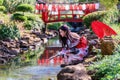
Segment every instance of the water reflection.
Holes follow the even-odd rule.
[[[41,64],[35,65],[36,62],[37,64],[38,63],[35,58],[34,60],[33,58],[34,62],[35,62],[34,64],[25,66],[24,67],[16,68],[18,69],[14,68],[16,66],[14,66],[10,69],[0,69],[0,80],[48,80],[49,78],[53,78],[51,79],[56,80],[56,76],[57,74],[61,69],[59,65],[60,64],[54,65],[53,66],[54,62],[55,61],[51,60],[49,65],[39,65]],[[46,46],[46,47],[50,46],[48,47],[55,47],[53,46],[59,47],[61,46],[58,40],[59,39],[52,39],[51,41],[50,39]],[[54,51],[54,48],[53,49]]]
[[[19,68],[21,69],[16,69],[16,70],[11,72],[10,75],[7,75],[7,78],[3,78],[6,76],[0,77],[0,80],[48,80],[48,78],[54,78],[52,79],[56,80],[56,76],[55,78],[57,72],[58,73],[59,72],[61,68],[58,66],[46,66],[48,67],[44,66],[30,66],[32,67],[28,66],[30,67]]]

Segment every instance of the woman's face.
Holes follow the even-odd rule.
[[[66,36],[66,32],[60,29],[59,32],[62,37],[65,37]]]

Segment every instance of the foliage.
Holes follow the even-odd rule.
[[[28,4],[21,4],[17,6],[17,11],[28,12],[32,12],[33,10],[33,6]]]
[[[61,25],[61,23],[50,23],[52,24],[48,24],[47,27],[49,29],[54,30],[58,30]]]
[[[95,71],[95,74],[92,75],[94,79],[95,80],[118,80],[116,79],[120,78],[120,62],[119,64],[120,60],[120,57],[119,59],[120,53],[119,55],[120,51],[120,47],[119,45],[117,49],[114,53],[114,55],[108,56],[106,56],[101,60],[97,62],[96,62],[87,69],[94,71]]]
[[[4,24],[0,25],[0,32],[1,36],[0,34],[0,39],[6,39],[10,38],[13,39],[21,37],[20,36],[19,30],[16,25],[12,24]]]
[[[42,28],[43,24],[43,22],[39,20],[37,21],[26,21],[24,24],[25,29],[30,30],[35,28],[40,29]]]
[[[3,3],[3,0],[0,0],[0,7]]]
[[[100,3],[106,7],[106,9],[110,9],[114,6],[117,5],[118,1],[119,0],[100,0]]]
[[[10,67],[7,67],[14,70],[15,68],[19,68],[25,66],[36,64],[35,65],[37,64],[36,61],[42,53],[43,53],[44,49],[45,48],[41,47],[33,51],[32,50],[28,50],[25,54],[18,56],[11,60],[10,64],[8,66]]]
[[[101,18],[105,15],[106,15],[107,12],[105,11],[98,11],[96,12],[90,13],[87,15],[83,17],[84,24],[88,27],[90,27],[92,21],[97,20],[101,20]]]
[[[107,14],[103,17],[102,16],[102,21],[107,24],[109,25],[112,24],[116,23],[119,17],[120,12],[119,11],[116,6],[112,7],[111,9],[107,10]]]
[[[117,35],[116,36],[112,36],[113,39],[117,40],[118,43],[120,40],[120,35],[119,37],[120,33],[120,24],[115,24],[117,23],[109,25],[113,28],[111,29],[114,29],[116,31]]]
[[[7,12],[11,13],[15,12],[18,5],[23,3],[26,4],[30,4],[34,5],[35,4],[35,0],[4,0],[3,5],[6,7],[7,11]]]
[[[43,25],[44,25],[42,20],[40,19],[38,15],[33,14],[29,13],[26,13],[25,16],[27,17],[27,21],[25,22],[23,26],[26,27],[24,28],[30,30],[35,28],[40,29],[41,29]]]
[[[5,11],[6,9],[4,6],[0,6],[0,11]]]
[[[26,13],[25,15],[27,18],[27,20],[34,21],[36,21],[40,19],[38,15],[32,14],[30,13]]]
[[[37,0],[19,0],[21,3],[34,5],[36,1]]]
[[[10,16],[5,14],[1,12],[0,13],[0,21],[1,19],[4,23],[8,23],[10,21],[9,17]]]
[[[18,13],[15,13],[14,15],[13,13],[12,20],[19,21],[26,21],[27,19],[27,17],[22,14]]]
[[[4,0],[3,4],[5,7],[8,13],[9,12],[10,13],[15,12],[16,8],[20,3],[20,0]]]
[[[26,21],[24,24],[25,29],[30,30],[31,30],[34,26],[31,21]]]

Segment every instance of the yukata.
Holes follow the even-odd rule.
[[[69,64],[73,61],[79,60],[82,61],[84,57],[88,54],[88,50],[87,41],[86,37],[82,36],[79,40],[75,39],[71,41],[69,40],[67,40],[68,48],[67,50],[67,48],[63,48],[59,53],[59,55],[63,55],[64,57],[64,62],[68,64]]]

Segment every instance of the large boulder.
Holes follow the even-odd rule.
[[[91,80],[91,78],[87,73],[86,69],[83,64],[79,64],[77,65],[73,65],[64,67],[58,74],[57,76],[57,80]]]
[[[100,43],[101,41],[100,47],[102,55],[109,55],[113,54],[113,52],[115,48],[115,44],[114,40],[101,40]]]

